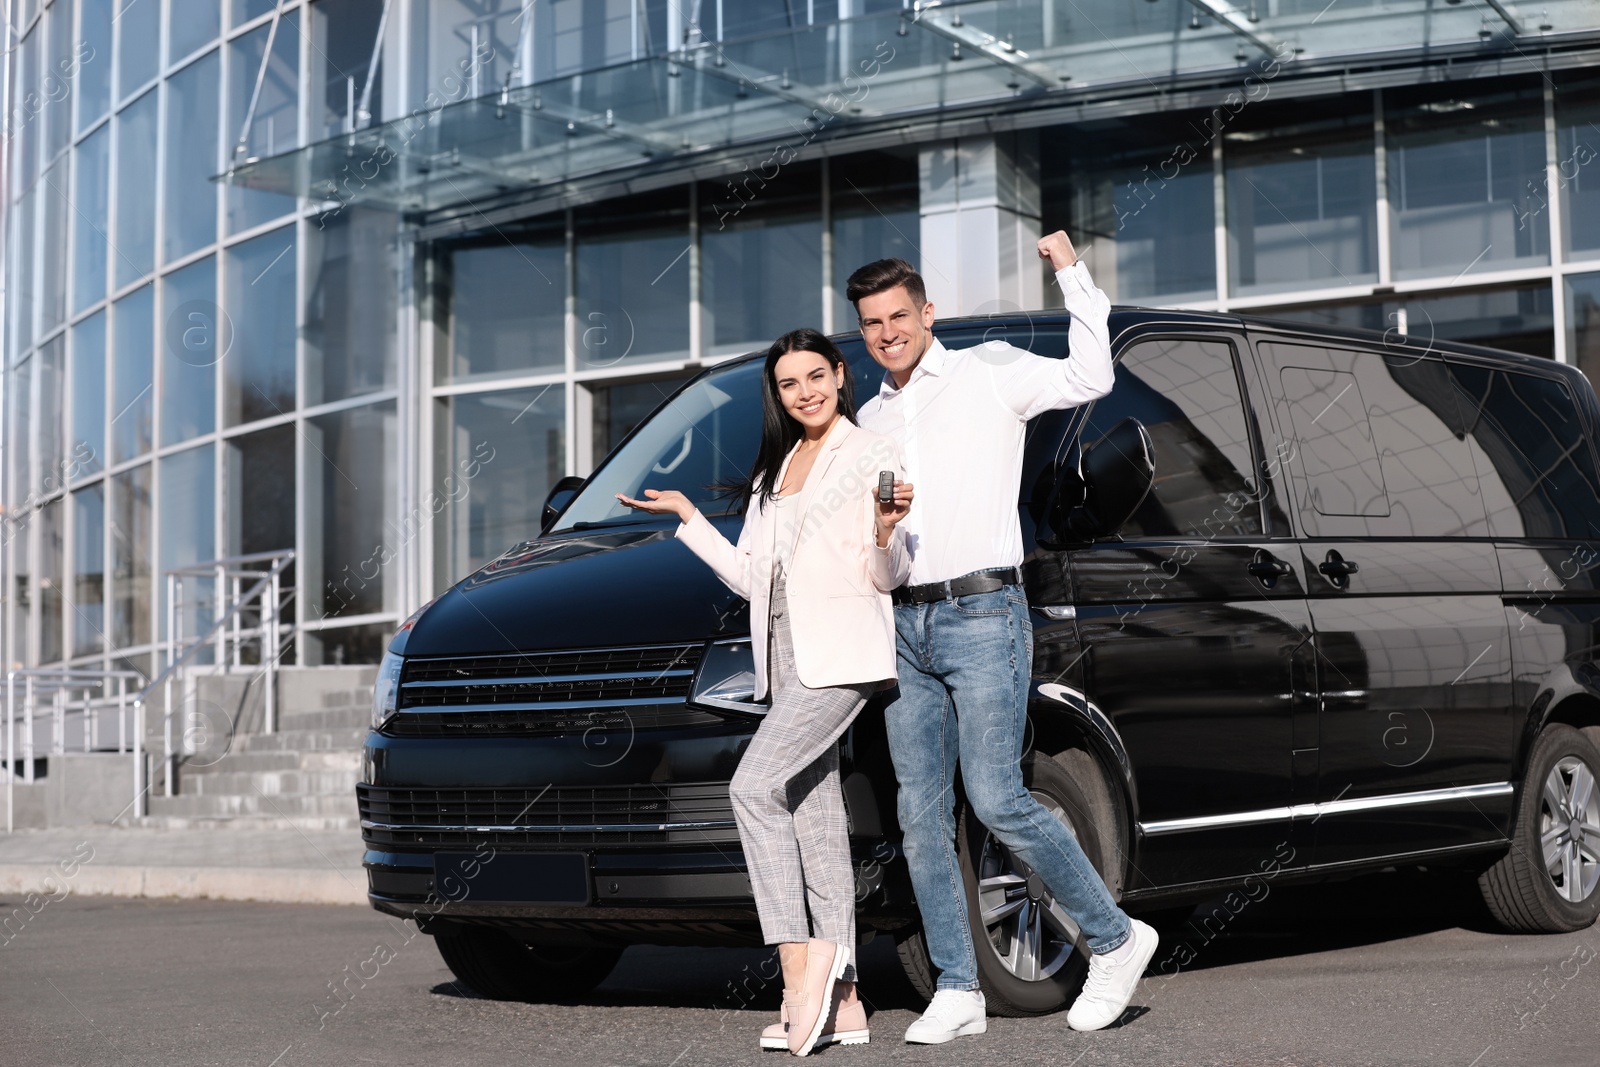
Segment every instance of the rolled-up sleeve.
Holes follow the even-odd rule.
[[[1048,358],[1025,353],[1014,359],[993,361],[996,387],[1001,399],[1020,419],[1026,420],[1048,410],[1069,408],[1090,402],[1110,392],[1114,379],[1108,321],[1111,302],[1095,283],[1081,260],[1055,274],[1071,319],[1068,336],[1068,355],[1064,358]]]

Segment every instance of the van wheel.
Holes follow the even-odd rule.
[[[961,868],[967,891],[967,906],[977,957],[979,979],[990,1013],[1005,1016],[1032,1016],[1057,1011],[1075,999],[1086,976],[1088,955],[1078,926],[1053,899],[1025,863],[1015,858],[967,809],[958,831]],[[1036,753],[1023,757],[1023,780],[1035,798],[1074,833],[1094,867],[1104,876],[1123,853],[1120,840],[1108,840],[1107,828],[1115,827],[1103,774],[1092,758],[1074,760],[1071,775],[1056,761]]]
[[[610,974],[624,949],[598,942],[586,945],[532,945],[523,943],[492,927],[465,925],[435,936],[435,942],[442,958],[454,975],[479,995],[496,1000],[539,1002],[568,999],[589,992]]]
[[[1555,724],[1542,731],[1533,746],[1518,808],[1510,852],[1479,877],[1479,886],[1495,920],[1514,932],[1567,932],[1589,927],[1600,913],[1600,791],[1595,784],[1600,772],[1600,749],[1586,736],[1570,726]]]

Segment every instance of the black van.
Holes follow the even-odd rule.
[[[1030,425],[1019,503],[1036,640],[1027,778],[1038,797],[1070,825],[1129,910],[1258,897],[1267,883],[1333,877],[1394,865],[1452,866],[1477,877],[1491,912],[1511,930],[1569,931],[1592,924],[1600,907],[1600,666],[1600,486],[1595,445],[1600,404],[1580,373],[1549,361],[1467,346],[1212,315],[1117,308],[1111,318],[1116,388],[1090,408],[1045,414]],[[579,993],[603,979],[627,944],[752,944],[760,939],[726,786],[764,709],[752,703],[748,608],[674,539],[670,523],[620,508],[614,493],[677,487],[714,515],[730,507],[706,488],[748,468],[759,435],[759,357],[723,363],[687,383],[586,479],[566,479],[550,494],[543,531],[453,587],[403,625],[382,663],[359,795],[371,903],[383,913],[416,918],[456,975],[484,996],[529,999]],[[959,840],[984,988],[993,1011],[1026,1015],[1062,1006],[1083,979],[1075,925],[970,817]],[[893,936],[914,985],[931,996],[933,983],[895,825],[895,786],[880,717],[870,705],[842,742],[862,937]],[[1045,356],[1065,355],[1068,318],[1042,314],[943,322],[936,331],[950,348],[1001,338]],[[865,397],[880,373],[855,337],[841,339]],[[1171,971],[1188,961],[1163,954],[1153,966]]]

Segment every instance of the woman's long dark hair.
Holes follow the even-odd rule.
[[[839,415],[856,424],[853,375],[839,348],[819,331],[807,327],[785,333],[770,346],[765,359],[762,391],[763,425],[760,447],[753,467],[745,480],[718,487],[738,497],[747,508],[759,484],[763,501],[776,497],[780,471],[789,452],[804,434],[803,426],[787,412],[778,393],[775,371],[776,364],[780,358],[793,352],[805,351],[821,355],[834,371],[844,368],[843,383],[838,390],[837,406]]]

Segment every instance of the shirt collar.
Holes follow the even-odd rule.
[[[908,386],[924,374],[938,376],[944,371],[948,357],[948,351],[939,339],[935,337],[916,366],[907,382]],[[889,397],[903,391],[894,385],[892,375],[886,371],[880,385],[880,397]]]

